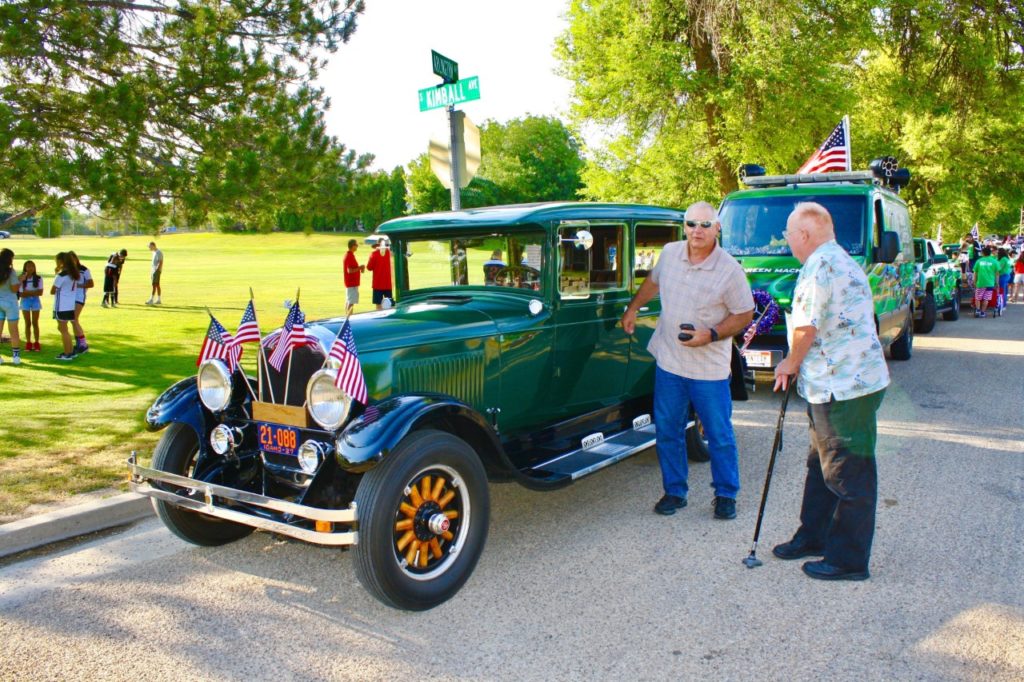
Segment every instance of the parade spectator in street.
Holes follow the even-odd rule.
[[[346,314],[350,315],[354,312],[354,307],[359,301],[359,290],[361,275],[365,270],[365,266],[359,264],[354,254],[358,248],[358,242],[355,238],[348,241],[348,249],[344,258],[343,265],[343,273],[344,283],[346,290]]]
[[[69,257],[64,251],[55,255],[56,275],[50,293],[55,296],[54,305],[54,314],[62,340],[63,350],[56,358],[61,361],[70,361],[74,359],[72,337],[68,327],[69,323],[74,321],[77,285],[80,275],[74,260]]]
[[[3,330],[4,322],[6,321],[10,337],[13,364],[17,365],[21,363],[20,353],[21,349],[19,331],[18,293],[20,289],[20,279],[14,267],[14,252],[8,248],[2,248],[0,252],[0,334]]]
[[[20,306],[25,325],[25,343],[24,347],[26,351],[40,351],[39,332],[39,316],[41,308],[41,299],[44,289],[43,277],[38,274],[35,263],[28,259],[23,265],[23,269],[20,278]]]
[[[110,255],[104,269],[104,296],[101,307],[116,307],[117,303],[117,290],[122,268],[127,256],[127,251],[123,249]]]
[[[660,259],[629,304],[621,319],[624,331],[631,335],[635,332],[637,312],[653,297],[660,294],[662,310],[647,349],[656,359],[654,405],[654,419],[657,426],[656,449],[661,470],[664,494],[654,507],[656,514],[671,515],[688,504],[688,469],[685,435],[691,405],[703,425],[710,453],[715,519],[731,519],[736,517],[736,499],[739,489],[738,454],[733,427],[730,382],[732,344],[730,338],[747,327],[753,318],[754,300],[745,274],[738,262],[718,245],[717,238],[721,228],[716,209],[705,201],[690,205],[685,214],[686,240],[666,244]],[[693,325],[683,331],[690,339],[679,338],[684,325]]]
[[[835,240],[833,221],[826,208],[811,201],[797,204],[787,222],[785,237],[793,254],[802,265],[793,293],[792,313],[788,314],[789,354],[775,369],[775,390],[786,390],[796,375],[798,393],[805,399],[810,427],[810,443],[799,527],[792,539],[773,548],[775,556],[788,560],[821,555],[823,560],[806,562],[802,570],[812,578],[827,580],[866,580],[875,524],[877,493],[877,474],[875,456],[877,433],[876,415],[889,382],[889,374],[875,327],[872,294],[865,272]]]
[[[76,302],[74,319],[72,324],[75,338],[73,353],[78,354],[87,352],[89,348],[84,330],[80,321],[80,317],[86,302],[87,290],[94,287],[94,281],[89,270],[80,260],[74,251],[68,251],[67,256],[74,261],[79,271],[79,279],[76,286],[75,293]]]
[[[385,299],[389,302],[386,304],[389,308],[393,300],[391,254],[387,240],[381,239],[368,260],[365,269],[372,272],[372,300],[377,310],[385,308]]]
[[[975,294],[974,299],[975,317],[986,317],[986,311],[990,303],[995,303],[995,292],[1000,264],[991,256],[991,248],[986,246],[981,251],[981,256],[974,264],[972,269],[975,281]]]
[[[1024,295],[1024,250],[1022,250],[1014,263],[1013,290],[1013,298],[1014,302],[1019,301]]]
[[[1013,276],[1013,264],[1009,256],[1009,249],[1001,246],[998,250],[997,262],[999,266],[998,285],[998,307],[1000,315],[1004,314],[1006,305],[1009,303],[1009,292],[1010,286]]]
[[[161,278],[164,261],[164,257],[162,252],[152,240],[149,244],[149,248],[152,253],[151,276],[151,280],[152,290],[150,299],[146,301],[147,305],[161,305]]]

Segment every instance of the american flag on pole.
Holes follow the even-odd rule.
[[[299,303],[297,299],[292,305],[286,318],[283,329],[278,336],[278,340],[275,348],[269,359],[269,363],[280,373],[284,362],[294,348],[306,345],[307,341],[304,328],[305,316],[299,308]]]
[[[253,301],[250,300],[241,320],[240,324],[234,336],[234,340],[238,344],[253,342],[259,343],[261,339],[261,335],[254,309]]]
[[[230,372],[234,373],[242,354],[242,348],[225,328],[211,315],[210,324],[197,361],[197,366],[210,359],[219,359],[226,362]]]
[[[797,171],[797,174],[806,174],[833,171],[850,171],[850,150],[848,126],[848,118],[844,117],[842,121],[837,125],[825,141]]]
[[[340,364],[335,380],[335,386],[344,391],[349,396],[363,404],[367,404],[367,388],[364,376],[359,361],[353,333],[349,321],[346,320],[342,330],[331,346],[329,353],[329,357],[337,360]]]
[[[980,236],[978,228],[978,223],[976,222],[973,226],[970,233],[976,243],[980,241]]]

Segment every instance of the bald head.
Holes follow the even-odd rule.
[[[825,207],[815,202],[800,202],[795,207],[787,221],[786,238],[794,255],[801,263],[821,245],[835,238],[833,222],[831,216]]]
[[[691,220],[710,220],[718,223],[718,213],[714,206],[707,202],[703,201],[699,201],[690,205],[686,210],[684,218]]]

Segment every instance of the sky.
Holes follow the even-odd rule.
[[[318,81],[332,101],[326,116],[327,132],[358,153],[375,154],[374,168],[387,170],[404,165],[426,151],[431,137],[447,138],[447,116],[443,108],[419,112],[418,91],[442,82],[432,71],[431,49],[458,62],[460,79],[479,76],[481,99],[457,105],[478,126],[490,118],[502,122],[532,114],[566,118],[571,88],[568,80],[554,74],[558,63],[552,54],[556,37],[568,26],[562,16],[568,3],[563,0],[518,0],[509,3],[492,0],[368,0],[351,39],[332,54]]]

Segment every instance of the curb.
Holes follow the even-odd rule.
[[[99,501],[86,503],[42,514],[6,524],[0,525],[0,558],[82,535],[123,525],[148,517],[154,513],[150,498],[134,493],[123,493]]]

